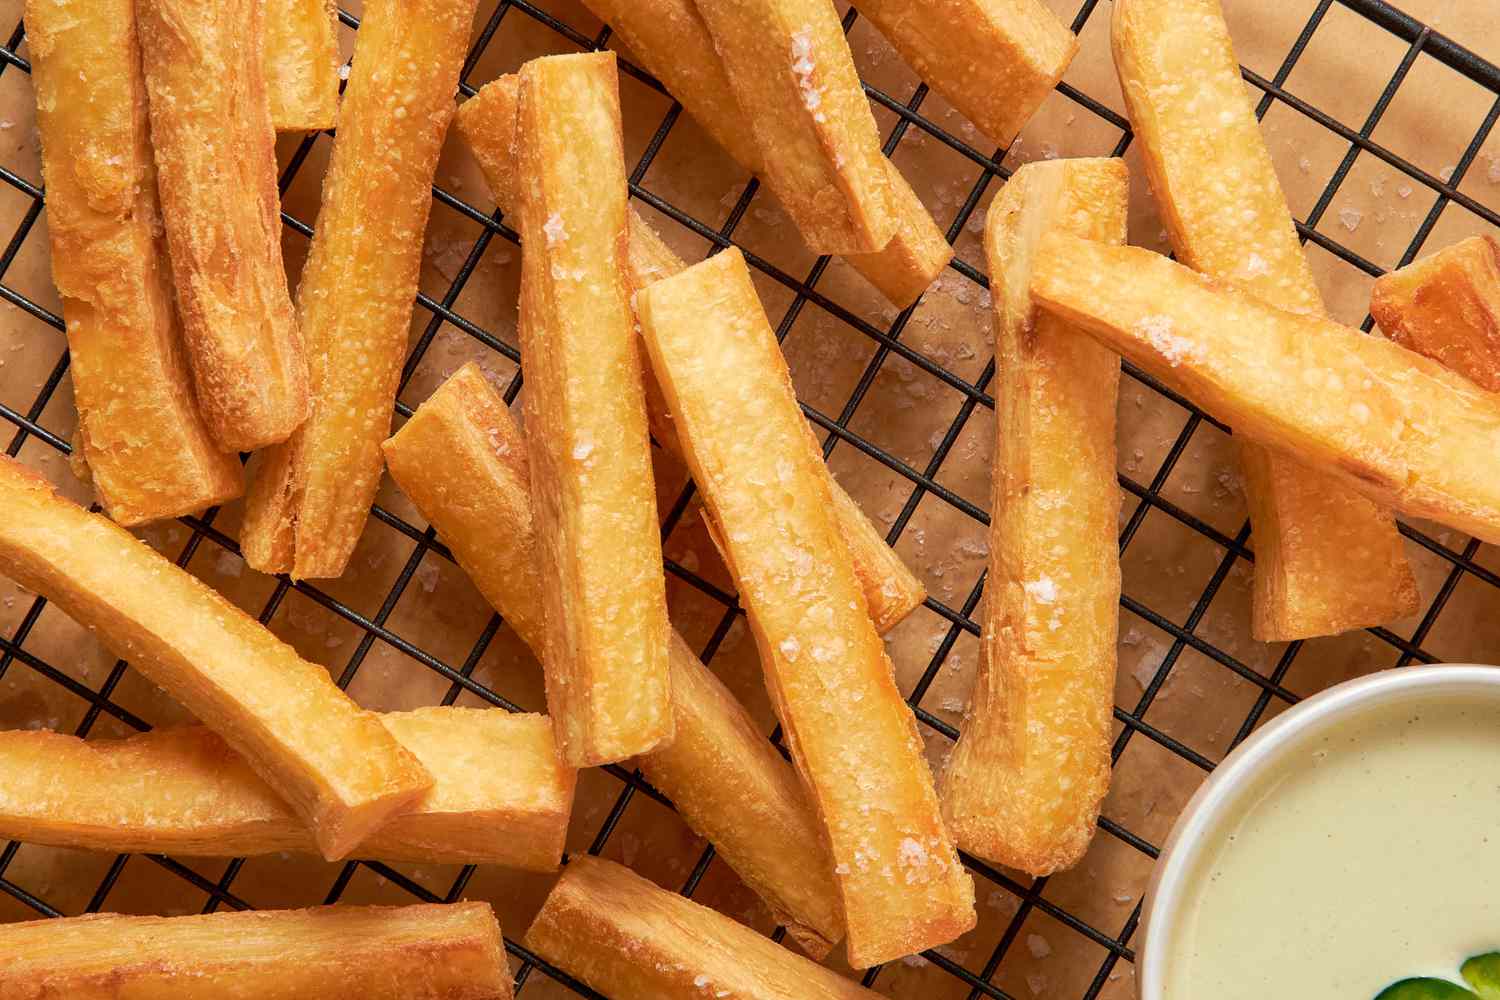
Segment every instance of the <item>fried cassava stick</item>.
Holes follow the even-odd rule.
[[[1179,258],[1197,271],[1237,286],[1273,306],[1320,317],[1326,314],[1244,85],[1218,0],[1121,0],[1114,7],[1113,47],[1124,96],[1165,226]],[[1251,445],[1240,449],[1255,552],[1252,632],[1258,640],[1287,641],[1388,622],[1417,610],[1419,594],[1391,513],[1307,466]]]
[[[799,771],[828,833],[847,921],[849,961],[863,968],[952,940],[974,925],[973,888],[945,829],[912,714],[902,698],[832,514],[830,494],[782,357],[739,252],[734,248],[637,293],[642,331],[697,483],[759,646],[767,683]]]
[[[257,459],[240,541],[249,565],[264,572],[288,572],[295,578],[340,576],[347,564],[365,524],[383,470],[379,445],[388,432],[419,276],[424,233],[432,200],[431,182],[453,107],[454,95],[477,0],[370,0],[365,7],[308,259],[298,290],[298,317],[308,347],[313,413],[290,439]]]
[[[1121,159],[1039,161],[1019,168],[989,210],[985,243],[996,313],[996,443],[991,506],[990,549],[979,674],[959,738],[939,785],[944,814],[960,846],[981,857],[1040,876],[1073,865],[1081,858],[1092,838],[1111,769],[1110,747],[1120,590],[1119,501],[1115,448],[1119,356],[1032,307],[1029,285],[1036,240],[1053,227],[1115,244],[1125,241],[1129,176]]]
[[[823,833],[796,776],[725,687],[702,664],[674,631],[669,645],[675,738],[670,745],[636,759],[649,780],[671,798],[688,825],[715,845],[721,858],[760,896],[803,949],[820,959],[843,934],[843,920]],[[539,655],[544,647],[541,584],[532,552],[534,533],[525,443],[504,404],[475,365],[469,363],[448,379],[385,445],[388,465],[397,483],[439,533],[484,596]],[[434,453],[447,456],[442,464],[430,461]]]
[[[0,460],[0,573],[50,599],[221,735],[312,829],[320,851],[329,859],[341,857],[388,819],[414,806],[432,784],[432,778],[370,712],[363,711],[335,686],[326,669],[306,661],[233,604],[110,521],[58,496],[43,478],[11,459]]]
[[[238,496],[244,479],[236,458],[215,444],[198,409],[174,305],[160,232],[155,173],[148,133],[145,90],[131,0],[99,0],[82,7],[65,0],[28,0],[25,11],[45,179],[53,277],[62,299],[82,450],[102,506],[117,521],[128,526],[194,512]]]
[[[307,361],[287,286],[282,257],[274,130],[266,88],[264,47],[266,0],[140,0],[136,6],[160,195],[175,288],[200,408],[216,440],[227,450],[248,451],[285,440],[306,417],[309,409]]]
[[[464,903],[399,907],[334,906],[300,910],[226,912],[170,918],[105,914],[0,925],[0,994],[10,1000],[207,1000],[211,998],[290,1000],[510,1000],[512,986],[499,927],[488,903]]]
[[[328,0],[266,0],[266,81],[273,123],[278,131],[312,131],[334,127],[338,107],[339,65],[336,7]]]
[[[1500,245],[1491,237],[1472,237],[1376,280],[1373,290],[1370,313],[1391,340],[1441,363],[1491,392],[1500,392]]]

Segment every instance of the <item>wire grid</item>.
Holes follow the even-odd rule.
[[[1362,126],[1355,131],[1283,88],[1335,1],[1320,0],[1271,79],[1244,68],[1243,75],[1260,92],[1259,117],[1279,101],[1344,139],[1349,148],[1299,229],[1301,236],[1370,276],[1384,269],[1316,229],[1361,151],[1371,155],[1438,195],[1399,261],[1413,261],[1450,202],[1499,227],[1500,215],[1458,189],[1500,116],[1500,69],[1381,0],[1336,0],[1409,46]],[[790,274],[746,250],[748,263],[795,294],[776,328],[782,339],[808,304],[832,314],[879,345],[838,415],[803,407],[822,432],[825,456],[842,444],[855,448],[908,481],[911,491],[887,538],[894,545],[928,493],[983,525],[986,513],[935,479],[974,410],[992,408],[993,359],[971,383],[900,340],[916,305],[900,312],[886,329],[876,327],[817,290],[830,258],[819,258],[804,277]],[[1187,409],[1189,416],[1149,482],[1120,473],[1120,484],[1136,501],[1120,533],[1122,556],[1150,509],[1157,509],[1224,549],[1224,555],[1181,626],[1126,593],[1121,606],[1172,637],[1170,647],[1133,707],[1113,709],[1122,728],[1112,750],[1116,762],[1137,733],[1207,773],[1216,763],[1144,719],[1184,650],[1194,650],[1260,689],[1230,746],[1246,738],[1272,703],[1298,700],[1282,683],[1304,644],[1291,642],[1267,676],[1195,633],[1213,599],[1237,560],[1252,560],[1247,522],[1231,537],[1162,496],[1162,489],[1201,424],[1229,429],[1127,362],[1126,375]],[[1449,177],[1437,177],[1370,138],[1416,61],[1424,53],[1495,94],[1495,100]],[[451,664],[393,632],[386,622],[425,557],[452,558],[435,535],[376,505],[372,515],[416,544],[374,616],[367,617],[311,584],[280,578],[258,617],[269,622],[292,587],[363,632],[336,681],[347,688],[376,641],[389,645],[450,682],[444,705],[466,691],[501,709],[520,708],[470,675],[502,624],[493,614],[461,664]],[[882,365],[895,354],[959,392],[965,399],[925,468],[917,469],[848,427]],[[935,950],[922,957],[969,987],[969,997],[1009,998],[992,980],[1032,910],[1041,911],[1101,947],[1106,954],[1082,997],[1093,1000],[1121,961],[1133,962],[1140,902],[1119,927],[1101,928],[1043,896],[1046,877],[1023,883],[967,854],[962,860],[974,874],[1018,898],[1018,909],[977,974]],[[489,215],[438,186],[434,198],[483,227],[441,299],[418,293],[417,304],[430,317],[408,357],[400,382],[403,390],[439,330],[446,323],[519,364],[518,351],[455,311],[454,304],[491,240],[520,241],[498,212]],[[128,665],[118,660],[96,691],[25,648],[46,601],[37,596],[10,636],[0,636],[0,678],[17,664],[57,683],[89,705],[76,733],[85,736],[104,712],[139,731],[150,724],[111,698]],[[928,87],[920,83],[906,101],[867,85],[868,96],[898,117],[884,145],[889,155],[914,127],[982,168],[946,235],[954,242],[992,184],[1007,177],[1003,149],[986,154],[921,114]],[[1500,589],[1500,578],[1475,562],[1478,540],[1456,550],[1403,523],[1401,533],[1449,565],[1445,580],[1409,637],[1379,627],[1367,630],[1392,647],[1396,665],[1437,661],[1422,645],[1464,574]],[[674,102],[630,175],[631,193],[711,243],[713,253],[728,245],[760,187],[751,179],[721,228],[710,227],[641,186],[642,179],[682,111]],[[957,730],[922,707],[921,700],[962,633],[980,634],[974,617],[984,582],[983,573],[958,607],[929,596],[924,604],[947,623],[947,630],[908,700],[922,724],[952,740]],[[479,31],[463,68],[460,90],[474,94],[470,74],[506,17],[526,17],[550,28],[579,49],[603,49],[611,36],[608,28],[589,38],[526,0],[501,0]],[[62,318],[9,285],[5,276],[43,209],[43,190],[1,165],[0,178],[32,201],[0,257],[0,297],[61,332]],[[14,457],[30,436],[64,454],[70,443],[38,422],[68,368],[65,352],[24,414],[0,402],[0,415],[16,428],[5,450]],[[215,881],[168,857],[148,854],[145,859],[180,877],[208,896],[203,911],[250,906],[232,890],[245,859],[234,859]],[[442,897],[378,861],[346,861],[325,897],[336,903],[361,864],[423,901],[458,900],[476,869],[466,865]],[[606,768],[622,785],[589,850],[601,851],[636,793],[672,804],[636,772],[615,765]],[[721,604],[724,612],[701,657],[710,661],[741,611],[733,596],[670,559],[666,569]],[[192,533],[175,560],[184,566],[205,542],[237,555],[238,544],[215,527],[217,508],[182,520]],[[599,995],[508,938],[506,948],[518,962],[517,990],[538,970],[585,996]],[[61,915],[49,902],[4,876],[21,844],[13,841],[0,850],[0,889],[44,916]],[[1122,155],[1132,139],[1126,119],[1065,82],[1058,87],[1063,96],[1122,131],[1114,155]],[[1158,846],[1105,815],[1099,822],[1102,832],[1154,860]],[[0,50],[0,72],[31,70],[18,51],[25,31],[19,22]],[[102,908],[130,856],[113,860],[85,910]],[[279,182],[284,193],[312,149],[315,134],[298,146]],[[715,856],[709,845],[679,891],[691,897]],[[694,491],[690,482],[664,518],[664,538],[686,511]],[[1098,0],[1083,0],[1072,21],[1075,34],[1100,13]],[[985,275],[958,258],[949,266],[977,286],[989,287]],[[665,94],[650,75],[622,59],[621,70]],[[284,224],[309,237],[309,224],[283,213]],[[510,403],[521,387],[519,370],[504,393]],[[342,23],[357,31],[358,18],[340,10]],[[881,969],[867,971],[864,984],[875,984]],[[851,10],[844,20],[846,32],[858,15]],[[398,401],[396,412],[409,417],[411,409]]]

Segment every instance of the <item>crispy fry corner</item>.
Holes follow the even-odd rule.
[[[159,236],[160,219],[132,3],[127,0],[101,0],[81,8],[61,0],[28,0],[25,10],[45,179],[53,277],[62,299],[78,418],[78,443],[100,502],[113,519],[127,526],[196,512],[239,495],[244,480],[236,458],[215,444],[197,407]]]
[[[798,767],[828,831],[848,927],[850,964],[865,967],[952,940],[974,925],[973,888],[945,830],[913,717],[897,690],[883,645],[874,629],[845,544],[831,515],[831,493],[795,397],[786,366],[739,252],[732,249],[637,293],[642,332],[681,435],[681,443],[749,615],[772,696]]]
[[[300,578],[341,576],[361,535],[383,471],[379,444],[388,433],[418,282],[424,233],[432,200],[431,181],[453,109],[453,99],[477,0],[370,0],[366,3],[309,255],[298,291],[298,318],[308,347],[313,411],[289,440],[257,457],[240,541],[247,562],[257,570]],[[392,65],[415,67],[395,74]]]
[[[1390,339],[1438,362],[1492,392],[1500,392],[1500,243],[1489,237],[1472,237],[1376,280],[1369,312]]]
[[[282,262],[274,130],[266,91],[264,41],[265,0],[139,0],[136,13],[149,101],[149,115],[169,256],[200,408],[216,441],[226,450],[249,451],[285,440],[309,412],[307,364]]]
[[[266,0],[266,19],[265,72],[272,119],[277,131],[312,131],[333,128],[338,110],[339,65],[336,6],[329,0]]]
[[[1114,7],[1112,40],[1122,88],[1164,224],[1180,260],[1210,277],[1233,284],[1275,307],[1322,317],[1326,313],[1243,82],[1218,0],[1120,0]],[[1306,466],[1251,445],[1240,448],[1255,551],[1252,634],[1264,641],[1287,641],[1388,622],[1415,611],[1420,597],[1391,513]]]
[[[618,997],[650,997],[659,1000],[696,1000],[705,996],[796,997],[811,1000],[872,1000],[878,995],[775,944],[766,937],[709,908],[662,889],[620,865],[588,855],[574,856],[524,937],[525,946],[597,990]]]
[[[0,572],[50,599],[226,739],[314,831],[320,849],[329,860],[341,857],[389,818],[413,806],[432,785],[432,778],[371,714],[360,709],[334,685],[325,669],[302,659],[254,619],[121,528],[57,495],[43,478],[11,459],[0,460]]]
[[[1091,841],[1111,770],[1110,747],[1120,590],[1115,422],[1120,363],[1117,355],[1032,307],[1029,270],[1037,239],[1052,227],[1112,243],[1125,241],[1129,176],[1121,159],[1047,160],[1021,166],[996,198],[986,223],[986,253],[995,294],[997,434],[991,507],[990,555],[979,673],[960,737],[939,784],[944,814],[960,846],[981,857],[1039,876],[1077,864]]]
[[[401,1000],[412,997],[462,997],[466,1000],[511,1000],[512,984],[499,927],[488,903],[463,903],[398,907],[333,906],[301,910],[224,912],[171,918],[101,914],[0,925],[0,995],[21,1000],[61,996],[74,1000],[117,1000],[122,997],[257,996],[315,996],[329,1000]]]

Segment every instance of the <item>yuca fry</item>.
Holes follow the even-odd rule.
[[[1113,45],[1122,88],[1164,224],[1179,258],[1195,270],[1238,287],[1275,307],[1324,318],[1326,313],[1243,82],[1218,0],[1118,0],[1114,8]],[[1255,552],[1252,635],[1264,641],[1290,641],[1388,622],[1416,611],[1420,597],[1391,513],[1302,464],[1251,445],[1240,448]]]
[[[298,290],[298,315],[309,355],[313,413],[288,441],[257,457],[240,539],[246,561],[255,569],[299,578],[341,576],[359,539],[383,472],[379,444],[388,433],[417,288],[434,171],[454,106],[453,101],[477,0],[367,0],[308,258]]]
[[[1149,251],[1105,245],[1054,232],[1043,239],[1033,261],[1032,296],[1040,307],[1120,352],[1250,438],[1333,473],[1374,500],[1414,516],[1431,518],[1491,542],[1500,542],[1500,469],[1473,456],[1491,454],[1500,438],[1500,398],[1413,351],[1318,317],[1281,311]]]
[[[244,478],[236,458],[218,448],[197,408],[159,234],[160,216],[146,114],[146,96],[131,0],[98,0],[81,8],[67,0],[28,0],[25,11],[46,190],[52,273],[62,299],[82,452],[102,506],[119,524],[132,525],[199,511],[238,496]]]
[[[574,855],[523,939],[525,946],[594,989],[621,1000],[697,1000],[704,997],[797,998],[804,1000],[874,1000],[877,994],[786,949],[728,917],[677,894],[666,891],[618,864],[588,855]]]
[[[635,331],[627,270],[628,214],[616,64],[612,53],[537,58],[522,68],[517,124],[523,252],[519,335],[527,379],[528,454],[544,600],[547,696],[563,760],[575,766],[603,764],[645,752],[672,739],[665,586],[642,384],[642,358]]]
[[[1059,81],[1079,49],[1079,42],[1065,24],[1040,0],[861,0],[856,4],[923,80],[997,145],[1008,147]]]
[[[124,1000],[202,1000],[209,997],[266,1000],[510,1000],[513,986],[498,924],[489,903],[465,902],[399,907],[332,906],[300,910],[220,912],[171,918],[101,914],[0,925],[0,994],[10,1000]]]
[[[862,968],[953,940],[975,924],[973,888],[944,827],[913,717],[895,685],[891,664],[872,624],[844,542],[831,515],[831,494],[794,394],[787,368],[738,250],[732,249],[638,292],[637,307],[645,340],[678,427],[693,477],[702,493],[760,649],[768,689],[786,731],[792,755],[828,833],[846,915],[850,963]]]
[[[843,919],[824,837],[795,773],[757,730],[743,708],[674,631],[669,641],[674,739],[668,746],[636,759],[650,781],[670,797],[689,826],[714,844],[721,858],[760,896],[806,952],[820,959],[843,934]],[[504,404],[472,362],[453,374],[384,446],[392,477],[438,532],[483,595],[539,655],[544,647],[541,584],[531,549],[534,537],[525,443]],[[447,457],[441,464],[431,462],[434,453]]]
[[[1438,362],[1492,392],[1500,392],[1500,243],[1489,237],[1472,237],[1378,279],[1374,285],[1370,312],[1389,339]]]
[[[834,7],[826,0],[695,0],[760,152],[767,181],[811,249],[819,253],[867,253],[883,250],[898,230],[887,163],[881,151],[877,129]]]
[[[11,459],[0,460],[0,571],[22,586],[43,594],[221,735],[312,829],[320,850],[330,861],[343,856],[384,822],[415,805],[432,785],[432,778],[371,713],[362,710],[334,685],[325,669],[309,662],[218,593],[111,522],[59,496],[42,477]]]
[[[266,0],[266,79],[272,119],[277,131],[311,131],[333,128],[338,109],[339,63],[336,7],[328,0]]]
[[[837,519],[851,554],[878,630],[884,634],[905,618],[926,596],[925,588],[889,545],[859,506],[829,475]],[[491,82],[460,107],[455,125],[470,147],[500,208],[507,213],[513,212],[513,163],[514,109],[519,78],[511,74]],[[633,286],[638,289],[685,270],[686,266],[641,216],[632,210],[629,225],[628,268]],[[674,422],[648,363],[643,369],[645,401],[650,432],[666,451],[681,458]],[[894,240],[886,255],[898,248]]]
[[[1125,241],[1129,177],[1122,159],[1084,159],[1029,163],[1015,173],[990,208],[985,241],[996,311],[996,443],[991,507],[990,550],[979,674],[959,738],[938,786],[945,817],[960,847],[980,857],[1039,876],[1077,864],[1089,846],[1111,773],[1110,747],[1120,590],[1115,422],[1120,363],[1116,354],[1032,308],[1029,271],[1036,241],[1052,227],[1116,244]]]
[[[288,289],[282,257],[275,138],[265,80],[265,0],[140,0],[136,7],[153,145],[169,255],[199,406],[216,441],[226,450],[249,451],[285,440],[309,413],[307,360]]]

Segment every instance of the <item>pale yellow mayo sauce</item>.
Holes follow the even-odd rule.
[[[1446,699],[1374,711],[1319,739],[1294,747],[1209,837],[1213,844],[1190,877],[1188,894],[1167,952],[1166,998],[1176,1000],[1369,1000],[1395,980],[1420,974],[1455,979],[1465,957],[1500,948],[1500,703]]]

